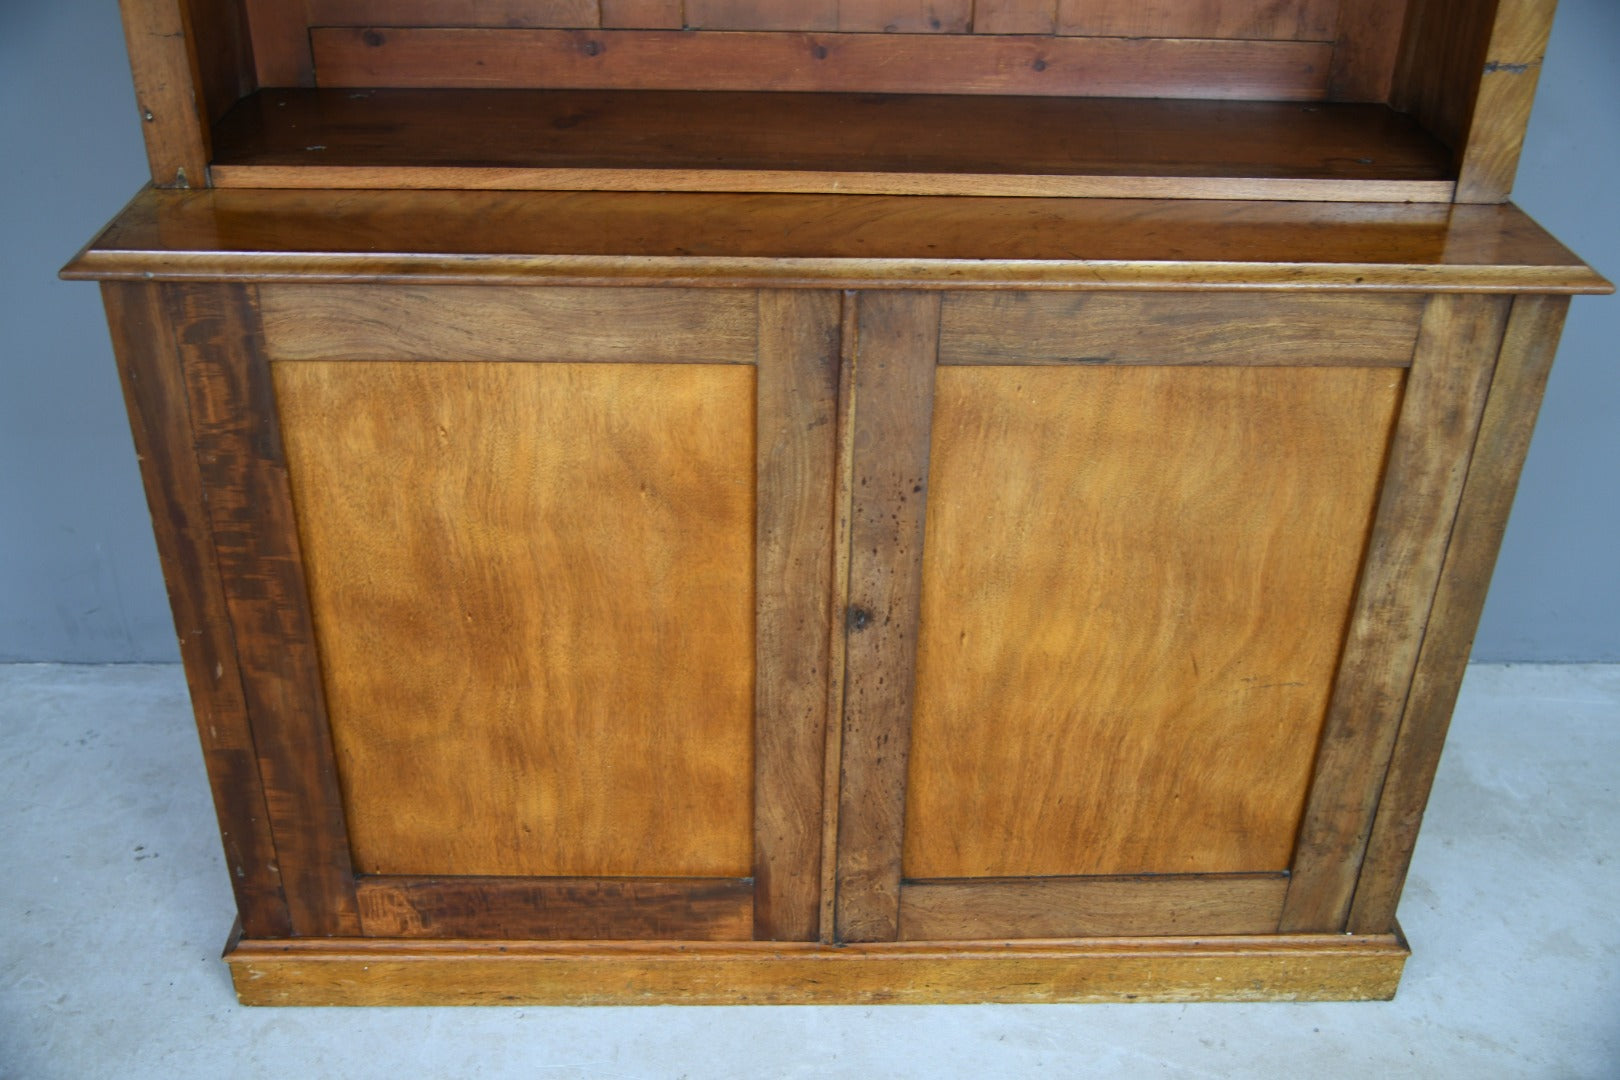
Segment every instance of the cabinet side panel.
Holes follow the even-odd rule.
[[[1377,515],[1334,688],[1305,817],[1299,835],[1282,927],[1283,932],[1343,930],[1431,607],[1502,334],[1508,300],[1494,297],[1442,294],[1430,300],[1393,439]]]
[[[360,928],[353,893],[353,877],[306,594],[304,573],[268,361],[264,354],[254,290],[248,286],[211,285],[175,288],[169,295],[193,420],[196,448],[225,592],[293,930],[298,935],[332,936],[357,933]]]
[[[854,381],[853,484],[848,600],[842,631],[846,636],[845,685],[837,859],[836,936],[843,941],[893,941],[899,932],[899,897],[907,751],[916,663],[918,610],[922,578],[924,509],[929,483],[928,445],[940,311],[939,294],[894,292],[858,294],[859,334]]]
[[[1377,368],[1105,367],[945,367],[938,372],[905,844],[906,879],[1281,871],[1289,862],[1372,512],[1402,372]]]
[[[1349,928],[1394,927],[1395,912],[1481,612],[1569,299],[1528,295],[1515,299],[1479,432],[1401,726],[1353,902]]]
[[[274,367],[356,864],[366,874],[746,877],[751,873],[754,685],[754,369],[746,365],[280,361]]]
[[[755,880],[757,888],[755,932],[762,939],[815,940],[819,932],[823,757],[828,706],[829,598],[832,574],[834,452],[841,307],[838,293],[770,290],[759,294],[757,565]]]
[[[192,443],[190,413],[167,312],[157,285],[105,284],[103,294],[154,529],[219,822],[227,865],[245,935],[280,938],[292,933],[237,663],[226,600],[222,589],[199,469]]]

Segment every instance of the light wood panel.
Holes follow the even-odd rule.
[[[757,515],[755,855],[753,875],[757,888],[754,924],[760,939],[815,940],[820,929],[824,752],[828,717],[837,715],[828,698],[832,576],[835,413],[839,372],[841,304],[837,293],[802,291],[765,291],[760,294],[757,431]]]
[[[672,878],[545,879],[472,877],[436,878],[369,877],[360,879],[356,892],[366,935],[387,938],[467,938],[525,940],[653,940],[698,941],[750,940],[753,936],[754,883],[746,879]]]
[[[1239,288],[1290,291],[1373,289],[1424,292],[1608,292],[1612,286],[1512,205],[1441,206],[1062,199],[909,199],[903,197],[425,191],[146,191],[61,273],[68,279],[185,280],[208,274],[231,279],[295,281],[313,274],[325,281],[464,284],[817,285],[824,287],[1005,288],[1177,291]]]
[[[1457,202],[1506,202],[1512,189],[1552,23],[1555,5],[1547,0],[1500,0],[1483,64],[1459,172]]]
[[[1281,930],[1343,930],[1418,655],[1502,334],[1508,302],[1502,298],[1441,295],[1430,300],[1390,449],[1390,458],[1329,709],[1305,819],[1301,825]]]
[[[904,882],[901,888],[901,939],[942,941],[1140,935],[1197,935],[1267,934],[1275,930],[1287,889],[1286,874],[1228,875],[1151,875],[1140,877],[1045,878]]]
[[[942,308],[939,361],[943,364],[1087,364],[1357,366],[1410,364],[1425,300],[1419,295],[1315,294],[1283,297],[1238,293],[1134,295],[1095,293],[966,292],[946,294]]]
[[[840,941],[892,941],[897,934],[906,761],[916,659],[924,516],[929,480],[928,442],[940,306],[938,293],[870,292],[856,297],[859,336],[853,379],[853,421],[848,600],[844,614],[845,678],[837,848],[836,939]]]
[[[1386,1000],[1394,994],[1408,951],[1397,935],[1194,938],[1118,938],[1084,942],[1004,942],[943,947],[910,943],[835,947],[786,943],[705,944],[474,942],[415,943],[238,941],[226,953],[241,1002],[262,1005],[544,1004],[827,1004],[1265,1000]]]
[[[1349,926],[1354,933],[1367,926],[1391,927],[1469,654],[1568,304],[1566,298],[1526,296],[1515,299],[1507,324],[1422,645],[1351,908]]]
[[[280,363],[274,368],[356,862],[361,872],[386,874],[748,876],[752,862],[753,719],[754,371],[749,367],[638,364]]]
[[[905,878],[1267,871],[1288,867],[1376,494],[1402,373],[1390,369],[1097,367],[1070,368],[942,367],[937,382],[916,697],[905,820]]]
[[[383,289],[340,289],[319,285],[277,285],[262,290],[266,346],[275,360],[455,360],[482,361],[754,363],[757,343],[756,298],[751,291],[553,289],[512,287],[471,290],[448,287],[395,287]]]
[[[1332,47],[1324,43],[1132,38],[1034,38],[1022,36],[911,34],[806,34],[794,32],[729,32],[317,28],[311,33],[319,83],[331,87],[605,88],[678,90],[813,91],[1217,98],[1260,100],[1319,100],[1324,94]]]
[[[348,935],[360,930],[353,892],[353,867],[331,744],[326,698],[312,628],[306,576],[271,374],[259,328],[256,294],[253,286],[212,284],[171,288],[165,292],[190,408],[194,443],[229,622],[292,931],[300,935]]]

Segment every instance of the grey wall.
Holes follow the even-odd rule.
[[[140,186],[146,171],[114,0],[0,4],[0,177],[0,528],[0,659],[88,662],[174,659],[173,635],[96,291],[91,285],[56,282],[53,273]],[[1477,658],[1494,660],[1620,660],[1620,496],[1620,299],[1576,300],[1478,639]],[[1611,178],[1619,175],[1620,7],[1611,0],[1563,0],[1529,136],[1516,199],[1577,251],[1610,275],[1620,275],[1620,217]]]

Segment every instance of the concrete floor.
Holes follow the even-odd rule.
[[[690,1078],[1107,1077],[1620,1077],[1620,859],[1613,858],[1620,833],[1620,667],[1478,666],[1470,671],[1400,915],[1415,952],[1394,1003],[1307,1005],[467,1009],[245,1009],[235,1004],[219,950],[233,914],[181,674],[174,666],[70,667],[0,666],[0,962],[0,1075],[7,1078],[360,1077]]]

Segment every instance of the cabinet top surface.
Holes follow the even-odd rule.
[[[64,270],[72,279],[403,281],[423,282],[923,288],[1005,287],[1115,289],[1253,288],[1592,293],[1613,291],[1610,284],[1513,205],[1332,204],[1131,199],[1053,199],[697,193],[260,190],[159,191],[147,188]]]

